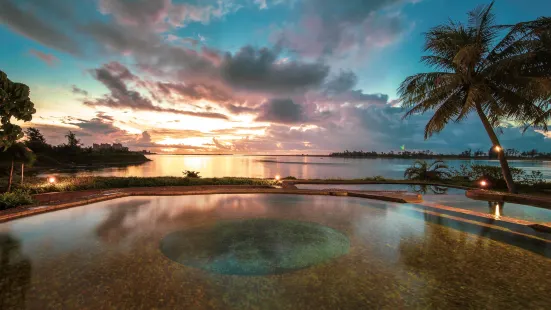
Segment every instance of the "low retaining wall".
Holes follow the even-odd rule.
[[[513,203],[533,206],[542,208],[551,209],[551,199],[548,197],[531,196],[518,194],[512,194],[508,193],[498,192],[487,190],[470,190],[465,193],[467,197],[475,200],[479,200],[497,202],[508,202]]]

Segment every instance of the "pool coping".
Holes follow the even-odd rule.
[[[367,185],[386,184],[409,185],[420,185],[437,186],[453,188],[461,189],[466,190],[471,190],[475,188],[471,187],[457,185],[435,182],[419,181],[411,180],[343,180],[338,179],[330,180],[304,180],[299,179],[295,180],[282,180],[281,183],[285,186],[294,187],[296,188],[295,184],[314,184],[318,185],[322,184],[331,185],[360,185],[364,184]]]
[[[501,202],[507,202],[528,205],[541,208],[551,209],[551,199],[547,197],[543,197],[520,194],[516,194],[487,190],[475,189],[471,189],[466,192],[467,197],[475,200],[479,200]]]

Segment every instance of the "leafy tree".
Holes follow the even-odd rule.
[[[25,130],[25,135],[27,139],[25,143],[32,151],[36,153],[40,153],[50,149],[52,147],[51,146],[47,144],[46,140],[38,128],[30,127]]]
[[[436,69],[436,72],[416,74],[405,79],[399,88],[399,92],[404,108],[409,109],[403,118],[433,110],[434,114],[425,127],[425,140],[442,130],[450,122],[459,122],[465,119],[472,113],[478,115],[493,145],[501,147],[499,140],[494,130],[504,120],[514,121],[547,129],[546,125],[549,118],[545,113],[549,106],[550,91],[551,61],[548,36],[551,23],[545,18],[537,21],[511,26],[495,26],[492,10],[493,2],[489,5],[480,7],[470,12],[467,24],[452,21],[433,28],[426,34],[425,51],[431,55],[421,57],[424,63]],[[509,167],[504,152],[498,152],[503,176],[511,193],[516,191]],[[503,31],[509,31],[498,40]]]
[[[27,137],[29,142],[33,142],[45,144],[47,143],[46,140],[38,128],[30,127],[25,130],[25,134]]]
[[[479,157],[484,155],[484,152],[482,150],[478,149],[478,150],[474,152],[474,157]]]
[[[425,161],[421,160],[417,160],[413,165],[405,170],[404,175],[405,178],[411,180],[440,180],[445,178],[449,178],[451,175],[449,171],[449,167],[441,160],[434,161],[431,165]]]
[[[460,154],[460,156],[465,157],[471,157],[472,153],[472,150],[470,149],[468,149],[464,151]]]
[[[11,123],[12,118],[26,122],[32,120],[32,116],[36,111],[34,108],[34,103],[29,99],[30,90],[27,85],[20,83],[15,83],[8,79],[6,73],[0,71],[0,118],[1,122],[0,129],[0,146],[5,150],[11,146],[16,141],[23,137],[23,132],[20,126]]]
[[[67,141],[67,146],[71,148],[79,148],[80,144],[81,144],[80,140],[76,138],[76,134],[71,131],[70,131],[64,136],[67,138],[68,142]]]

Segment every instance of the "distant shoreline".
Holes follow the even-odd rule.
[[[486,156],[476,157],[464,157],[452,155],[434,156],[413,156],[409,157],[399,156],[350,156],[316,155],[306,154],[268,154],[162,154],[158,153],[150,155],[161,155],[165,156],[169,155],[176,156],[233,156],[256,157],[268,156],[281,157],[308,157],[331,158],[360,159],[411,159],[415,160],[419,159],[423,160],[434,160],[438,159],[447,160],[499,160],[496,158],[490,158]],[[537,158],[515,157],[507,157],[508,160],[537,161],[551,161],[551,158]]]

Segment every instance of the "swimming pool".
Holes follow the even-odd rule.
[[[102,309],[109,308],[248,309],[252,308],[275,309],[466,308],[545,308],[551,304],[551,252],[547,242],[526,237],[510,236],[505,232],[423,212],[410,206],[349,197],[309,196],[265,194],[222,194],[214,195],[147,197],[127,197],[20,219],[0,224],[1,278],[0,309],[40,308]]]
[[[421,194],[424,201],[474,211],[496,215],[496,203],[471,199],[465,196],[465,190],[447,187],[427,186],[422,186],[418,185],[412,186],[404,184],[297,184],[296,187],[300,189],[311,189],[315,190],[330,189],[340,189],[354,191],[401,191],[416,192]],[[551,222],[551,210],[525,205],[510,203],[500,203],[498,207],[500,216],[505,216],[517,219],[526,220],[536,222]]]

